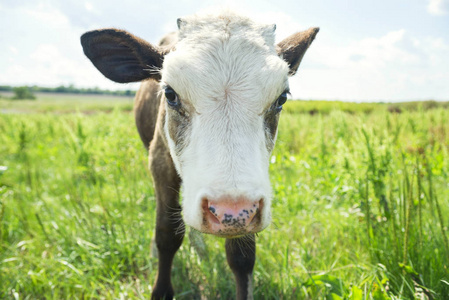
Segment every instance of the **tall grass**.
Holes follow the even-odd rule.
[[[393,114],[385,110],[374,110],[370,113],[351,113],[333,109],[325,114],[304,114],[286,109],[281,118],[277,145],[270,166],[274,194],[272,226],[259,234],[257,241],[257,259],[254,273],[255,299],[447,299],[449,294],[449,258],[447,228],[449,222],[448,171],[449,112],[438,108]],[[0,114],[0,196],[0,298],[100,298],[149,299],[157,265],[150,251],[155,219],[154,193],[146,166],[146,154],[135,130],[132,115],[117,108],[108,114]],[[199,255],[192,240],[186,239],[175,259],[173,279],[178,299],[218,298],[231,300],[234,296],[233,276],[226,264],[223,239],[205,235],[204,253]]]

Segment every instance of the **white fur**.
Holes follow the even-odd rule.
[[[224,196],[236,198],[243,196],[254,202],[264,198],[264,208],[262,212],[262,227],[267,227],[271,220],[271,190],[268,172],[270,154],[267,149],[264,121],[264,114],[284,90],[288,88],[288,65],[277,55],[274,44],[274,26],[256,24],[247,18],[227,12],[217,15],[195,16],[185,18],[179,33],[179,40],[175,50],[165,56],[162,72],[162,83],[171,86],[176,92],[191,118],[191,130],[187,145],[178,158],[174,152],[174,143],[169,137],[167,125],[165,128],[170,150],[178,172],[183,180],[183,211],[185,223],[199,230],[203,221],[201,206],[202,198],[217,199]]]

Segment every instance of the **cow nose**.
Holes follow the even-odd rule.
[[[256,201],[251,201],[245,198],[233,199],[226,199],[212,200],[205,198],[202,203],[203,213],[203,225],[208,233],[224,236],[236,236],[258,231],[261,221],[261,213],[263,206],[263,199]]]

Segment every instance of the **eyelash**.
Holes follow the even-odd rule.
[[[290,95],[290,92],[287,90],[285,90],[276,100],[274,103],[274,110],[275,108],[276,112],[280,112],[281,111],[283,106],[286,102],[288,99],[288,95]]]
[[[165,86],[164,88],[164,92],[167,103],[171,107],[176,109],[180,107],[181,103],[179,100],[179,98],[175,91],[169,86]]]

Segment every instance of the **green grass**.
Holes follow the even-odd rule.
[[[257,258],[254,274],[256,299],[428,299],[449,299],[449,251],[448,247],[449,205],[449,112],[440,106],[429,109],[420,104],[413,109],[403,109],[401,113],[390,113],[385,104],[350,104],[354,111],[348,112],[332,103],[322,104],[318,113],[308,114],[307,103],[289,102],[281,117],[278,140],[271,162],[270,170],[274,193],[272,226],[259,234],[257,240]],[[0,298],[41,299],[95,298],[102,299],[149,299],[158,260],[151,255],[151,242],[154,234],[155,204],[151,179],[146,168],[147,157],[136,131],[128,100],[113,102],[96,98],[56,98],[46,100],[41,97],[31,103],[0,101],[0,109],[11,109],[0,116],[0,171]],[[173,281],[178,299],[216,299],[232,299],[234,295],[233,276],[226,263],[223,239],[205,235],[207,256],[201,258],[187,237],[174,260]],[[370,112],[364,111],[369,105],[374,107]]]
[[[361,114],[359,113],[369,114],[375,112],[384,112],[386,111],[394,113],[399,113],[411,111],[418,111],[423,110],[425,111],[433,109],[442,108],[446,109],[449,108],[449,102],[425,101],[404,102],[392,103],[384,103],[380,102],[376,103],[358,103],[338,101],[324,101],[310,100],[308,101],[303,100],[299,101],[291,101],[288,106],[284,107],[286,112],[297,114],[300,113],[307,113],[312,115],[319,114],[328,114],[334,111],[341,111],[350,114]]]

